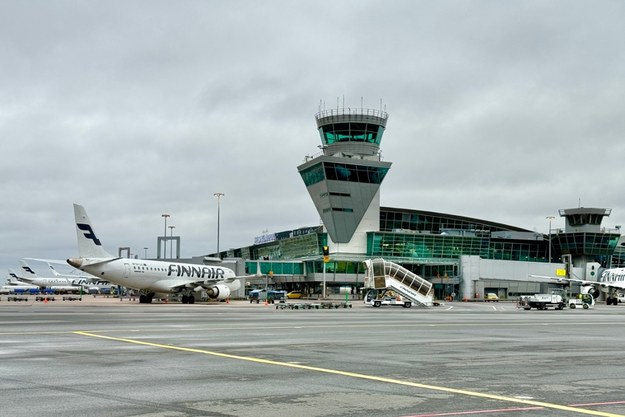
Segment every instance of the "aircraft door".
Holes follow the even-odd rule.
[[[126,263],[124,265],[123,274],[123,278],[129,278],[130,274],[130,264]]]

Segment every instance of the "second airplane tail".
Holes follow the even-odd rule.
[[[76,226],[78,246],[79,254],[80,258],[114,258],[102,246],[100,241],[97,237],[91,224],[91,222],[83,206],[74,203],[74,210]]]

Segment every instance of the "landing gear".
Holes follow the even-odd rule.
[[[146,294],[140,294],[139,298],[139,302],[142,303],[152,303],[153,297],[154,297],[154,293],[148,293]]]
[[[184,304],[193,304],[195,303],[195,299],[194,295],[184,295],[184,293],[181,297],[181,303]]]

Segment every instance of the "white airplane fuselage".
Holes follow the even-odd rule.
[[[598,285],[613,285],[618,287],[625,288],[625,268],[613,268],[611,269],[607,269],[603,271],[598,281]]]
[[[108,261],[100,259],[80,258],[68,259],[68,263],[76,268],[102,279],[121,286],[161,293],[181,292],[177,289],[171,289],[180,281],[186,282],[190,279],[200,280],[206,280],[207,285],[216,280],[227,280],[236,277],[235,273],[228,268],[216,266],[209,266],[197,264],[188,264],[149,260],[141,260],[125,258],[114,259]],[[238,279],[227,285],[233,290],[238,289],[231,285],[236,283],[240,284]],[[188,284],[187,288],[197,288]]]
[[[20,277],[25,281],[33,285],[40,287],[64,286],[71,287],[71,286],[78,287],[79,285],[70,280],[66,278],[44,278],[40,277],[32,278]]]

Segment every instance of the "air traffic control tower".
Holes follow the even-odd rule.
[[[328,243],[330,254],[339,252],[357,254],[365,254],[367,247],[367,232],[379,231],[380,213],[380,186],[392,164],[381,160],[380,145],[389,115],[382,110],[345,108],[321,111],[315,115],[317,126],[321,139],[322,154],[313,157],[308,155],[306,160],[298,169],[328,234]]]
[[[601,224],[604,217],[608,217],[611,213],[611,209],[578,207],[579,208],[559,209],[560,216],[565,218],[566,224],[564,231],[558,229],[556,234],[552,236],[552,244],[556,254],[563,255],[571,255],[573,266],[581,266],[593,262],[599,262],[606,267],[610,267],[612,262],[611,258],[614,254],[621,235],[619,226],[615,229],[602,228]]]

